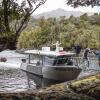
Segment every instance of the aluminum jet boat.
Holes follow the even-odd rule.
[[[76,65],[74,63],[72,59],[73,56],[75,56],[75,53],[69,52],[64,51],[62,47],[59,46],[58,41],[56,44],[56,49],[54,50],[50,50],[50,47],[42,47],[42,50],[27,50],[23,52],[28,55],[28,59],[27,60],[23,59],[22,60],[21,69],[28,72],[35,74],[47,79],[56,80],[66,81],[76,79],[80,73],[82,69],[80,68]]]

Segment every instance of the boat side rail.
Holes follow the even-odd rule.
[[[70,58],[73,62],[73,64],[77,66],[83,68],[81,67],[90,68],[95,68],[95,65],[97,68],[98,64],[98,58],[96,57],[88,57],[88,60],[87,60],[82,57],[70,57]]]
[[[29,58],[24,59],[26,58],[20,60],[22,60],[22,63],[27,63],[29,65],[40,65],[41,61],[40,60],[36,60],[32,58],[31,59]]]
[[[83,57],[79,56],[81,57],[68,57],[70,58],[79,60],[78,59],[80,59],[80,60],[84,58]],[[91,60],[97,60],[97,57],[87,57]]]

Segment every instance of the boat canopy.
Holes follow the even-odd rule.
[[[63,55],[70,56],[74,56],[75,54],[75,53],[63,51],[50,51],[36,50],[27,50],[23,53],[27,54],[38,55],[51,56],[65,56]]]

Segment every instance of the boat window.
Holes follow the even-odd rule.
[[[44,64],[46,66],[48,66],[53,65],[55,58],[56,57],[46,56],[45,55]]]
[[[35,64],[40,65],[42,62],[42,57],[38,55],[30,55],[29,60],[30,65],[31,64]]]
[[[58,65],[65,65],[63,64],[68,65],[73,65],[73,63],[70,57],[64,56],[59,56],[61,57],[57,57],[57,59],[55,63],[53,64]]]

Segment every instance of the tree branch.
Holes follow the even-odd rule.
[[[30,8],[26,10],[29,10],[25,12],[27,13],[24,15],[24,17],[21,22],[20,26],[16,32],[15,35],[16,33],[15,38],[15,42],[17,40],[20,34],[26,27],[28,23],[30,17],[33,13],[35,10],[39,8],[39,6],[43,5],[47,0],[41,0],[41,2],[38,2],[40,3],[36,5],[34,9],[33,8],[33,7],[30,1],[28,0],[27,1],[28,3]],[[32,9],[33,9],[33,10],[32,11]]]
[[[74,7],[83,6],[92,6],[92,7],[96,6],[100,6],[100,0],[66,0],[68,5],[70,5]]]

